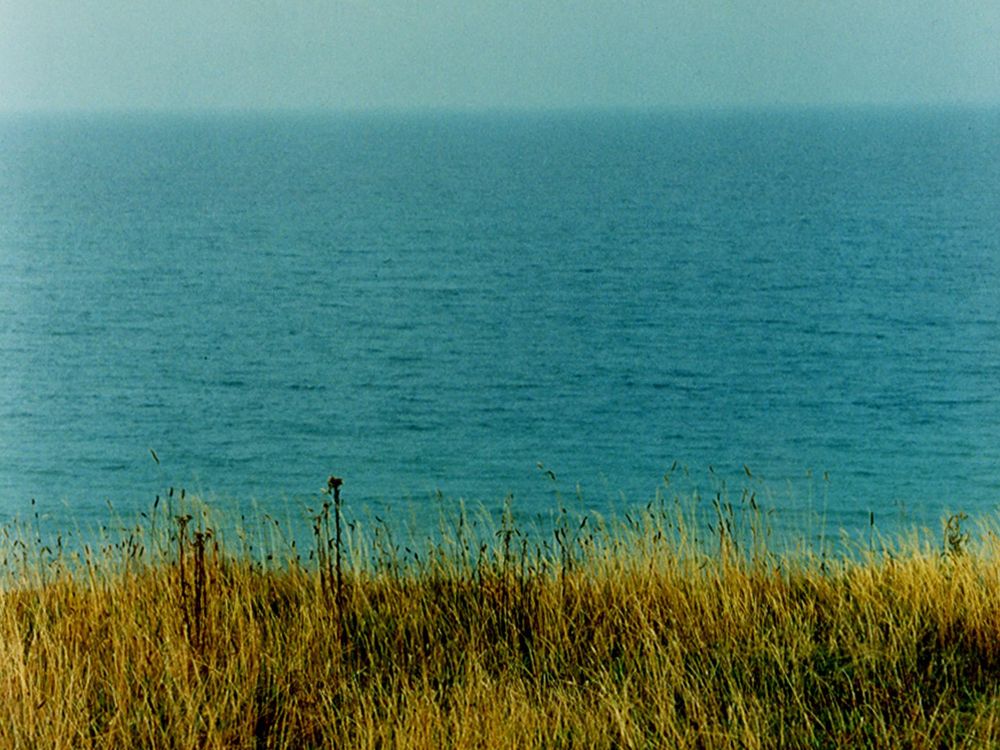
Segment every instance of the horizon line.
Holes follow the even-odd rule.
[[[219,105],[197,106],[123,106],[101,107],[72,106],[68,107],[20,107],[0,108],[0,117],[35,116],[65,117],[82,116],[277,116],[288,115],[292,116],[439,115],[490,115],[641,114],[755,113],[805,111],[841,111],[1000,110],[1000,101],[972,100],[874,101],[761,102],[699,103],[531,105],[496,104],[492,105],[373,105],[337,106],[319,105],[297,106],[241,106]]]

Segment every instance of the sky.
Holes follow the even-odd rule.
[[[0,0],[0,111],[212,109],[518,109],[699,107],[953,103],[1000,104],[1000,0],[478,0]]]

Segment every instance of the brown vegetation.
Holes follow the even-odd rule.
[[[709,550],[692,542],[680,517],[653,511],[616,527],[559,524],[547,545],[522,537],[507,514],[489,546],[466,538],[464,516],[435,545],[402,561],[395,550],[345,527],[341,550],[339,496],[315,516],[312,560],[276,554],[270,562],[228,552],[220,534],[212,536],[199,514],[172,518],[167,540],[141,527],[100,551],[55,552],[31,542],[7,542],[0,606],[0,746],[13,748],[608,747],[978,747],[1000,745],[1000,571],[995,534],[969,539],[954,520],[940,546],[912,541],[875,552],[845,553],[835,561],[806,553],[776,556],[754,544],[744,550],[721,529]]]

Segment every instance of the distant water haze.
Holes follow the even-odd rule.
[[[332,472],[345,477],[344,498],[380,513],[410,497],[409,517],[428,522],[421,509],[435,492],[497,506],[508,493],[526,516],[551,510],[554,487],[571,497],[580,483],[586,508],[610,514],[651,499],[674,462],[689,468],[690,487],[751,484],[780,515],[805,522],[819,514],[833,527],[864,527],[870,516],[931,525],[952,509],[991,515],[1000,495],[1000,112],[990,108],[872,109],[532,114],[5,116],[0,131],[0,516],[26,515],[32,498],[52,523],[88,522],[114,507],[136,513],[169,485],[203,491],[221,506],[253,499],[270,511],[302,514]]]
[[[553,2],[300,0],[236,3],[225,0],[145,0],[140,8],[127,0],[69,3],[53,0],[5,0],[0,5],[0,110],[22,111],[375,109],[450,109],[827,105],[1000,104],[1000,5],[993,0],[832,0],[820,2],[789,0],[597,0]]]

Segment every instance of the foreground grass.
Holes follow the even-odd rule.
[[[942,549],[914,540],[898,548],[827,559],[804,553],[778,557],[753,544],[743,548],[723,531],[713,538],[714,550],[696,543],[680,518],[653,512],[613,528],[562,523],[548,542],[523,539],[506,517],[487,546],[465,538],[465,518],[458,519],[440,544],[405,560],[386,542],[353,537],[329,504],[314,520],[315,547],[304,561],[291,552],[267,562],[232,553],[198,521],[182,516],[159,538],[143,527],[99,551],[57,552],[30,542],[8,541],[4,563],[8,578],[0,596],[0,746],[13,748],[162,747],[166,748],[449,747],[1000,747],[1000,543],[989,533],[973,544],[954,526]]]

